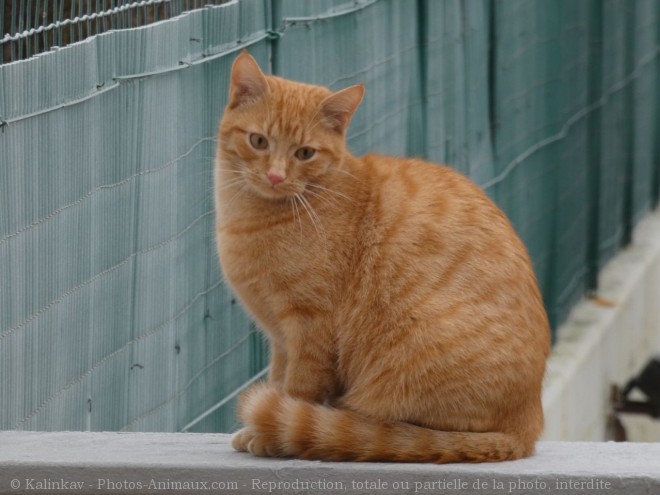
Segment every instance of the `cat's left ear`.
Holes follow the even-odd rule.
[[[347,129],[353,115],[363,98],[365,90],[363,84],[359,84],[344,89],[332,94],[324,99],[321,103],[321,110],[329,125],[338,132],[343,133]]]
[[[229,97],[229,108],[233,109],[239,105],[257,100],[268,92],[268,84],[266,78],[253,57],[245,50],[236,58],[232,67]]]

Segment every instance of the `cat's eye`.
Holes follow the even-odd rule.
[[[260,134],[256,133],[252,133],[249,137],[250,144],[257,150],[264,150],[268,148],[268,141],[266,137]]]
[[[297,158],[302,161],[305,161],[310,159],[315,155],[316,151],[314,148],[308,147],[303,147],[298,149],[295,153],[296,158]]]

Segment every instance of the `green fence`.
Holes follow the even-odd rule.
[[[350,127],[349,145],[357,155],[368,151],[421,156],[456,167],[486,189],[510,217],[530,250],[554,327],[562,322],[573,304],[596,285],[597,270],[630,240],[633,224],[657,203],[660,185],[660,0],[482,0],[354,1],[242,0],[192,11],[145,27],[107,32],[31,59],[0,66],[0,429],[228,431],[236,426],[233,412],[237,393],[266,370],[266,345],[222,281],[216,258],[213,227],[212,170],[216,127],[225,102],[233,56],[245,47],[272,73],[335,88],[364,81],[368,92]]]

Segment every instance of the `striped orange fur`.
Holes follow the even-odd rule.
[[[220,125],[215,176],[216,223],[219,257],[227,281],[270,340],[271,358],[268,383],[254,386],[240,399],[239,415],[245,427],[233,437],[234,448],[260,455],[339,461],[458,462],[498,461],[529,456],[542,429],[541,385],[549,348],[549,327],[528,253],[504,215],[475,184],[451,169],[419,160],[370,155],[357,159],[346,150],[345,131],[365,92],[361,84],[336,92],[263,74],[249,53],[238,55],[232,70],[229,101]]]

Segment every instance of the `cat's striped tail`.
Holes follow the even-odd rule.
[[[532,454],[533,446],[525,446],[515,435],[502,433],[449,432],[432,430],[406,423],[383,423],[348,410],[333,408],[294,398],[267,384],[254,386],[242,396],[239,408],[239,415],[246,427],[235,435],[232,442],[235,449],[263,456],[282,457],[295,457],[303,459],[331,461],[418,462],[442,463],[463,462],[489,462],[516,459]]]

